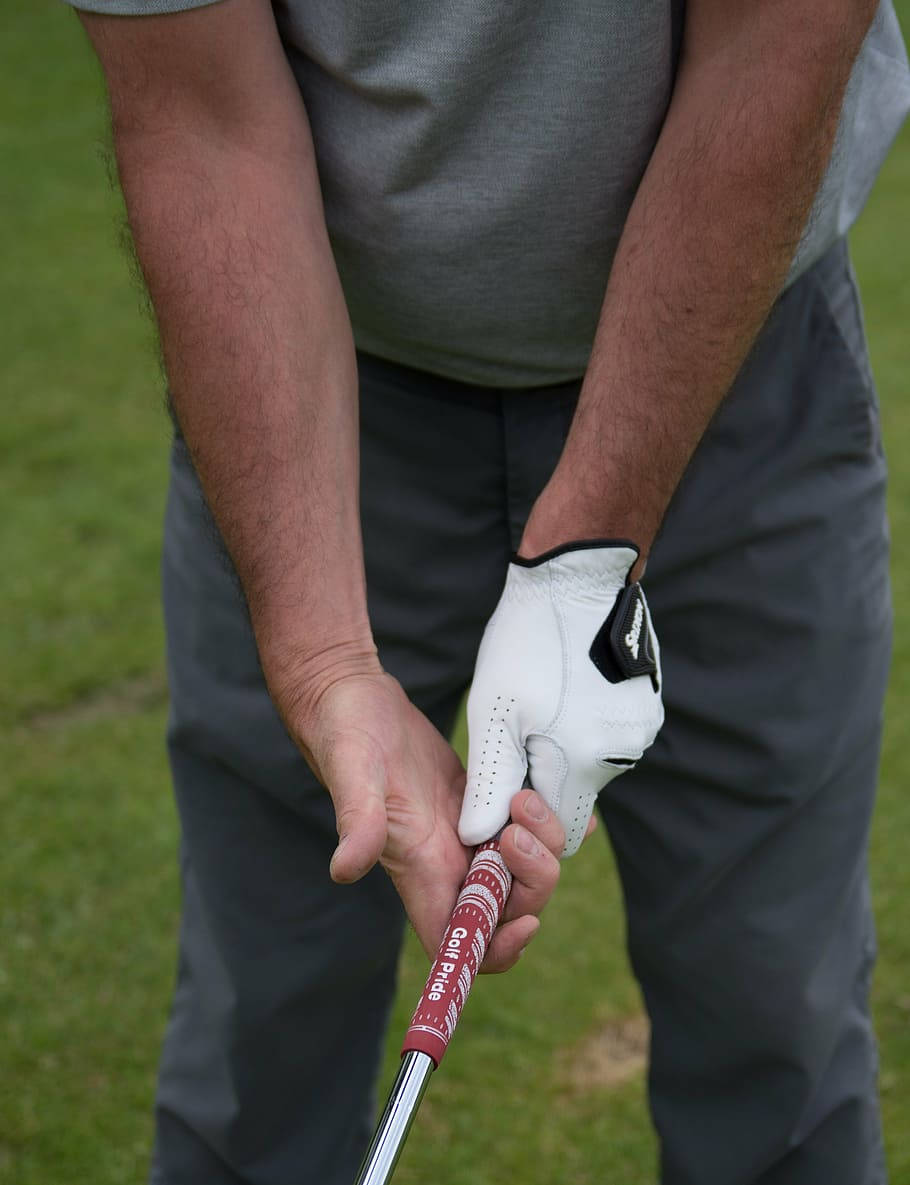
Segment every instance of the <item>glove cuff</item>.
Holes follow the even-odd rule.
[[[542,565],[553,559],[569,553],[588,550],[615,548],[624,548],[631,549],[635,554],[635,560],[640,556],[640,549],[634,542],[623,538],[604,538],[573,541],[548,550],[532,558],[520,557],[517,552],[512,554],[511,562],[519,567],[532,568]]]
[[[585,540],[567,544],[529,560],[518,556],[514,557],[508,572],[504,597],[510,601],[554,597],[561,601],[588,605],[606,614],[612,606],[617,594],[629,585],[629,575],[639,555],[637,545],[624,540]]]

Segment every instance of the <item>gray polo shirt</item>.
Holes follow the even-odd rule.
[[[313,128],[328,225],[359,348],[392,360],[470,382],[512,387],[560,382],[584,373],[610,268],[628,210],[654,146],[673,86],[684,14],[684,0],[276,0],[274,13]],[[851,77],[833,157],[790,274],[793,279],[853,224],[910,103],[907,59],[891,0],[884,0]],[[81,8],[120,14],[158,13],[201,6],[213,0],[70,0]]]

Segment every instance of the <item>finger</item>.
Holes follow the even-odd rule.
[[[514,734],[517,708],[513,700],[501,695],[482,700],[472,691],[468,705],[469,749],[466,786],[459,825],[459,835],[465,846],[475,846],[494,836],[508,820],[510,800],[523,784],[527,770],[527,762],[523,747],[518,744]]]
[[[504,913],[505,920],[517,919],[527,915],[538,915],[544,908],[556,887],[560,873],[560,860],[536,836],[519,824],[512,824],[505,829],[500,840],[500,848],[504,861],[512,873],[513,879],[512,887]]]
[[[557,857],[561,855],[565,845],[565,831],[558,817],[535,790],[527,788],[513,796],[510,805],[510,816],[513,822],[521,824]]]
[[[383,775],[367,753],[355,742],[341,741],[333,750],[329,759],[323,766],[326,776],[326,783],[334,805],[339,842],[330,862],[330,876],[338,883],[353,883],[366,874],[378,860],[386,843],[387,823]]]
[[[596,829],[598,825],[596,814],[592,813],[588,821],[584,838],[587,839]]]
[[[538,918],[526,916],[502,924],[496,931],[488,949],[480,970],[485,974],[501,973],[508,970],[516,964],[527,946],[539,930],[540,924]]]

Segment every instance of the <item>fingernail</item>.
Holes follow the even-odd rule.
[[[549,813],[548,808],[540,797],[535,792],[527,798],[525,809],[528,816],[538,822],[543,822],[547,820]]]
[[[535,856],[539,855],[541,850],[540,846],[532,834],[520,825],[516,825],[515,840],[516,847],[521,851],[528,855]]]

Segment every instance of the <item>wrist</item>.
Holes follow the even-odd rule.
[[[629,576],[630,581],[639,580],[645,571],[647,554],[638,538],[630,532],[616,529],[600,515],[550,515],[545,506],[541,509],[541,498],[535,506],[526,524],[516,556],[521,561],[537,560],[565,548],[622,546],[634,548],[638,553]]]
[[[576,540],[617,538],[633,541],[640,556],[632,575],[633,580],[640,577],[673,489],[659,479],[659,469],[622,460],[622,449],[614,457],[603,440],[603,409],[589,409],[586,416],[579,407],[558,465],[531,510],[519,548],[519,555],[529,557]]]
[[[304,741],[318,715],[320,704],[327,692],[340,681],[356,677],[374,677],[384,674],[368,623],[365,628],[338,635],[315,646],[311,635],[303,639],[271,637],[267,645],[259,644],[261,663],[270,694],[284,722],[295,739]]]

